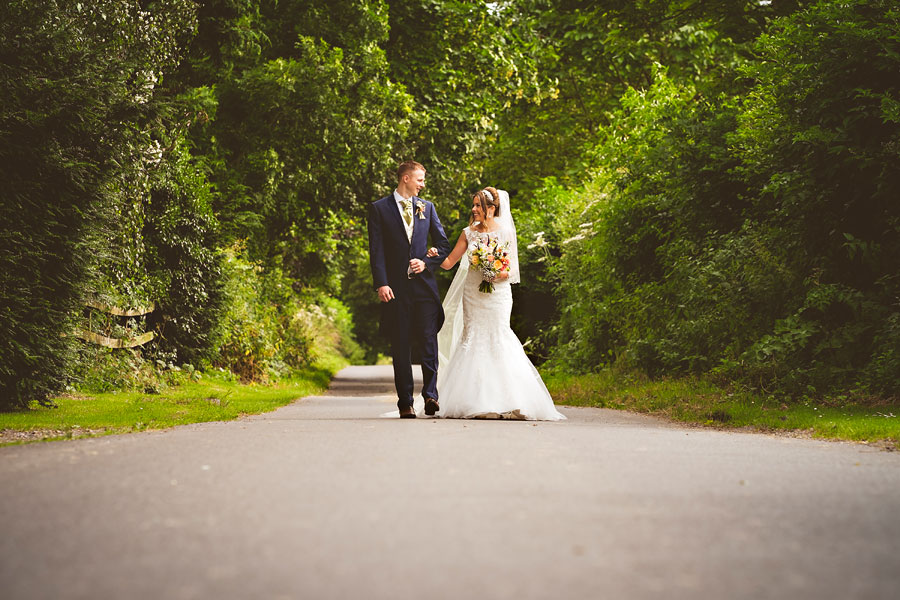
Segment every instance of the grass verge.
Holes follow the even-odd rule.
[[[54,398],[57,407],[46,407],[35,404],[26,410],[0,412],[0,446],[35,441],[65,439],[157,429],[192,423],[231,420],[244,415],[257,414],[273,410],[302,397],[320,393],[327,389],[331,377],[347,363],[342,359],[332,357],[277,383],[265,385],[240,383],[229,374],[214,372],[206,374],[198,381],[189,381],[167,389],[158,395],[134,391],[121,391],[93,394],[70,394]]]
[[[900,404],[887,402],[849,403],[847,399],[830,401],[805,398],[791,401],[756,393],[726,389],[705,380],[690,378],[650,380],[634,376],[623,376],[607,371],[589,375],[563,375],[551,373],[544,375],[545,382],[556,404],[620,409],[655,415],[686,423],[721,428],[800,433],[822,438],[877,443],[889,449],[900,443]]]

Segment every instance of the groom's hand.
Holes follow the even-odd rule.
[[[410,260],[409,266],[411,272],[417,274],[423,272],[425,269],[425,263],[420,259],[415,258]]]
[[[381,302],[388,302],[394,299],[394,294],[390,286],[385,285],[378,288],[377,293],[379,298]]]

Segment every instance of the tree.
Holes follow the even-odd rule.
[[[496,3],[455,0],[418,0],[390,3],[390,37],[386,46],[392,79],[405,86],[414,99],[414,112],[408,137],[404,139],[406,155],[423,163],[429,170],[429,193],[448,215],[448,208],[468,204],[469,194],[489,183],[481,181],[484,166],[494,151],[502,112],[514,101],[535,102],[552,91],[537,76],[533,58],[508,12],[499,10]]]
[[[799,3],[795,1],[767,3],[751,0],[723,3],[712,3],[687,0],[663,1],[508,0],[499,4],[536,61],[540,79],[553,82],[553,90],[538,103],[518,101],[502,112],[498,123],[502,132],[493,148],[487,169],[493,180],[504,181],[513,191],[522,190],[528,200],[546,176],[575,184],[584,180],[594,164],[591,151],[618,105],[621,97],[631,88],[642,89],[652,85],[652,70],[658,64],[666,68],[670,77],[699,84],[715,82],[720,66],[733,64],[773,16],[793,13]]]
[[[382,191],[393,163],[393,151],[409,124],[410,98],[387,77],[388,64],[379,45],[387,35],[384,3],[361,0],[333,5],[327,2],[210,2],[201,12],[200,31],[180,76],[181,85],[203,85],[187,88],[182,94],[198,117],[192,121],[191,137],[194,159],[208,170],[218,192],[213,203],[223,225],[224,241],[246,238],[253,257],[286,265],[288,274],[308,286],[325,285],[334,289],[341,273],[341,244],[353,242],[361,230],[347,227],[347,214],[362,214],[361,206]]]

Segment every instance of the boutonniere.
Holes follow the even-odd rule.
[[[416,214],[418,215],[419,219],[424,220],[425,218],[424,212],[425,210],[425,206],[424,202],[420,201],[417,201],[416,206]]]

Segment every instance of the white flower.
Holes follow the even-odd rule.
[[[163,148],[158,140],[152,140],[147,148],[146,148],[144,153],[147,163],[154,165],[158,164],[161,162],[163,154]]]
[[[585,239],[586,236],[582,233],[580,233],[576,235],[563,241],[562,244],[567,244],[575,241],[579,241]]]
[[[548,242],[543,238],[544,232],[538,232],[535,236],[534,242],[528,245],[527,248],[530,249],[538,248],[542,248],[548,245]]]

